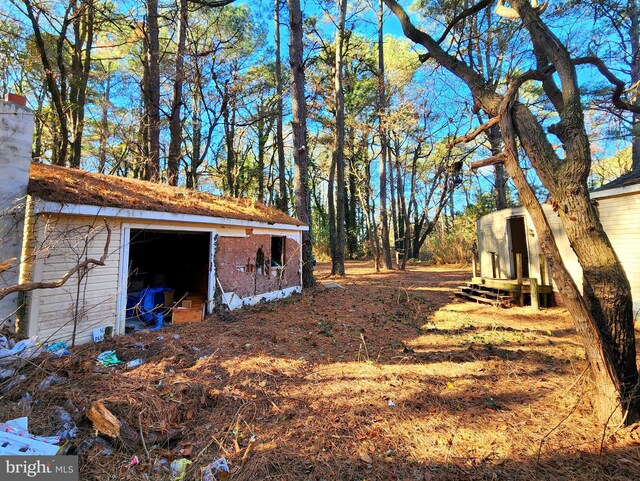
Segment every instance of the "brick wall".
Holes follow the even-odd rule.
[[[216,272],[225,292],[234,291],[239,297],[248,297],[300,285],[299,261],[300,255],[299,246],[296,241],[285,237],[285,260],[284,271],[281,276],[279,271],[273,268],[263,269],[256,265],[257,252],[261,247],[266,265],[270,266],[271,252],[271,235],[260,235],[250,235],[244,238],[232,237],[219,237],[217,246],[216,259]]]

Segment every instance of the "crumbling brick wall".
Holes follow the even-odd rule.
[[[217,244],[216,258],[216,274],[225,292],[234,291],[239,297],[248,297],[279,290],[300,285],[299,261],[300,255],[299,245],[295,240],[284,237],[285,260],[283,269],[271,267],[271,235],[252,235],[243,238],[219,236]],[[259,249],[261,249],[264,257],[264,262],[260,262]]]

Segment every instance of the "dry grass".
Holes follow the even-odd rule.
[[[144,210],[173,213],[201,215],[263,222],[302,225],[300,221],[290,217],[278,210],[250,200],[218,196],[202,192],[133,179],[86,172],[81,170],[43,164],[32,163],[28,190],[29,194],[44,200],[66,204],[76,204]]]
[[[339,280],[347,289],[315,288],[288,300],[234,312],[227,322],[214,316],[207,321],[111,341],[99,349],[115,348],[122,359],[145,358],[145,364],[133,370],[97,368],[93,362],[99,350],[97,346],[84,346],[62,360],[48,360],[43,367],[69,379],[38,396],[31,415],[34,430],[44,434],[50,429],[50,405],[72,402],[81,431],[80,441],[91,434],[91,425],[81,412],[92,402],[99,399],[124,422],[137,429],[140,421],[148,443],[149,459],[141,445],[131,447],[115,440],[116,454],[105,458],[96,446],[81,456],[81,479],[167,479],[158,460],[186,456],[194,461],[188,479],[199,479],[199,468],[218,456],[226,456],[232,469],[232,480],[560,480],[640,479],[639,437],[634,429],[605,429],[591,414],[592,385],[585,371],[584,355],[565,310],[500,309],[467,303],[453,303],[448,291],[470,275],[466,270],[412,266],[407,273],[374,273],[366,264],[348,264],[348,277]],[[0,401],[5,418],[19,414],[17,391]],[[27,386],[32,393],[46,372],[33,370]],[[133,453],[141,458],[140,466],[127,467]],[[319,277],[326,275],[325,266],[319,266]]]

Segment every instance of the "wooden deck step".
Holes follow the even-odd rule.
[[[467,282],[466,285],[459,286],[458,291],[454,291],[454,295],[459,298],[477,302],[496,306],[509,307],[511,306],[512,297],[508,291],[472,282]]]
[[[462,287],[460,290],[465,293],[499,299],[500,298],[507,298],[511,296],[507,293],[493,290],[487,290],[478,288],[466,287]]]
[[[472,301],[479,303],[490,304],[488,305],[499,306],[503,304],[500,300],[479,296],[457,291],[453,293],[456,297]]]

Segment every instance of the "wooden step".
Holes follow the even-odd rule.
[[[478,296],[458,291],[453,294],[457,297],[468,300],[491,305],[497,306],[502,304],[502,302],[498,300],[480,296]]]
[[[482,289],[475,289],[465,286],[461,286],[460,290],[454,292],[454,296],[460,298],[481,303],[504,307],[511,307],[512,299],[510,295],[489,291]]]
[[[472,295],[483,297],[492,298],[498,300],[510,298],[510,295],[497,291],[491,290],[487,290],[480,288],[473,288],[464,286],[460,288],[460,291],[467,294]]]

